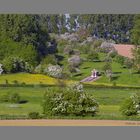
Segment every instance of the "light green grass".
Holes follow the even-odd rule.
[[[140,74],[137,74],[136,71],[132,70],[133,74],[130,74],[130,72],[127,68],[123,68],[119,63],[113,61],[112,64],[112,70],[114,74],[115,72],[116,77],[117,78],[110,82],[108,78],[107,77],[103,75],[100,79],[93,83],[97,84],[112,85],[114,81],[118,86],[140,86]],[[80,67],[80,72],[78,73],[73,74],[73,75],[70,79],[79,81],[91,75],[91,72],[94,68],[100,71],[102,71],[103,65],[104,67],[105,62],[98,62],[84,61]],[[61,55],[65,58],[61,61],[61,63],[66,71],[68,71],[67,65],[68,67],[68,63],[67,61],[68,57],[67,55],[59,54]],[[99,53],[100,59],[101,60],[103,60],[105,56],[105,54],[103,53]],[[85,59],[86,57],[87,59],[87,54],[81,54],[80,57]],[[92,82],[89,84],[93,84]]]
[[[47,88],[54,88],[52,87],[10,87],[0,87],[0,98],[4,95],[8,93],[19,93],[20,96],[22,100],[27,100],[27,103],[23,104],[19,104],[17,108],[11,108],[10,105],[12,104],[8,103],[5,103],[1,102],[0,105],[0,115],[26,115],[30,112],[35,111],[41,113],[42,113],[42,108],[41,104],[42,102],[43,96]],[[85,89],[88,94],[92,94],[95,99],[99,102],[99,111],[95,117],[91,117],[94,119],[125,119],[125,117],[123,117],[119,111],[120,105],[122,102],[124,100],[132,94],[130,93],[138,92],[136,93],[140,93],[140,90],[130,90],[124,89],[126,90],[118,89],[114,89],[108,88],[110,89],[98,88],[87,88]]]

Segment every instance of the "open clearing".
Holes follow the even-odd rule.
[[[114,46],[120,56],[121,55],[125,57],[132,58],[133,58],[132,51],[132,50],[134,47],[134,45],[122,44],[115,44]]]

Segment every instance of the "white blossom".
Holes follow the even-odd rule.
[[[49,65],[45,70],[44,68],[44,73],[48,74],[50,76],[57,78],[61,78],[62,74],[62,70],[64,70],[58,65]]]

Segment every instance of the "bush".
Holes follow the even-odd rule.
[[[114,50],[113,43],[107,42],[103,42],[100,47],[100,51],[104,53],[108,53],[113,50]]]
[[[7,94],[2,96],[1,99],[1,101],[5,102],[14,103],[19,103],[20,102],[20,98],[19,94],[15,93],[7,93]]]
[[[88,54],[89,52],[90,45],[86,44],[88,45],[84,45],[80,46],[80,52],[84,54]]]
[[[124,63],[125,59],[126,58],[120,55],[118,55],[115,57],[115,61],[121,64],[122,66]]]
[[[74,66],[72,67],[76,67],[80,66],[81,62],[82,64],[82,61],[79,55],[75,55],[70,58],[68,60],[69,65]]]
[[[31,112],[28,114],[28,118],[33,119],[39,119],[40,117],[39,113],[37,112]]]
[[[74,66],[69,64],[68,67],[70,73],[76,73],[77,71],[75,66],[74,68]]]
[[[124,101],[121,106],[120,111],[121,111],[123,115],[127,116],[140,115],[140,97],[136,94],[133,95],[129,98]]]
[[[95,50],[91,50],[93,51],[90,51],[88,57],[87,58],[91,60],[99,60],[99,55]]]
[[[103,65],[102,69],[104,72],[105,74],[107,70],[112,70],[112,68],[111,63],[107,62],[106,62],[104,66]]]
[[[65,46],[69,43],[67,42],[69,41],[62,39],[57,41],[58,43],[57,48],[59,53],[63,53],[64,51]]]
[[[29,63],[18,57],[8,57],[6,58],[2,61],[3,65],[4,72],[8,73],[17,72],[26,72],[24,71],[28,72],[32,72],[33,68]]]
[[[45,69],[44,70],[44,74],[48,74],[46,75],[51,76],[57,78],[62,78],[62,74],[63,70],[59,65],[47,65],[49,66]]]
[[[42,65],[46,65],[50,64],[55,65],[57,64],[57,60],[55,56],[56,55],[49,54],[51,55],[48,55],[43,59],[41,63]]]
[[[40,63],[39,65],[35,67],[34,71],[35,73],[39,73],[39,74],[43,73],[43,67]]]
[[[81,92],[81,88],[82,87],[78,87],[78,91],[71,88],[59,89],[47,90],[44,96],[43,101],[43,111],[46,116],[63,115],[79,115],[83,116],[87,115],[91,114],[90,115],[94,116],[98,110],[98,104],[95,99],[91,96],[83,92]],[[79,93],[79,88],[80,88],[80,92]]]
[[[12,82],[16,85],[18,85],[20,83],[16,80],[15,80]]]
[[[67,55],[73,55],[74,53],[74,51],[71,45],[67,45],[64,49],[64,52],[63,53]]]
[[[20,97],[18,93],[10,93],[8,96],[8,102],[13,103],[19,103],[20,101]]]
[[[108,53],[108,57],[115,58],[118,54],[116,50],[113,50]]]
[[[125,58],[124,61],[124,66],[129,69],[131,69],[133,66],[134,65],[132,60],[128,58]]]

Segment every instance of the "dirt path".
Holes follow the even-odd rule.
[[[112,120],[0,120],[0,126],[140,126],[140,121],[128,121]]]
[[[91,76],[87,77],[79,82],[92,82],[98,80],[100,77],[99,76],[95,78],[96,77],[92,77]]]

